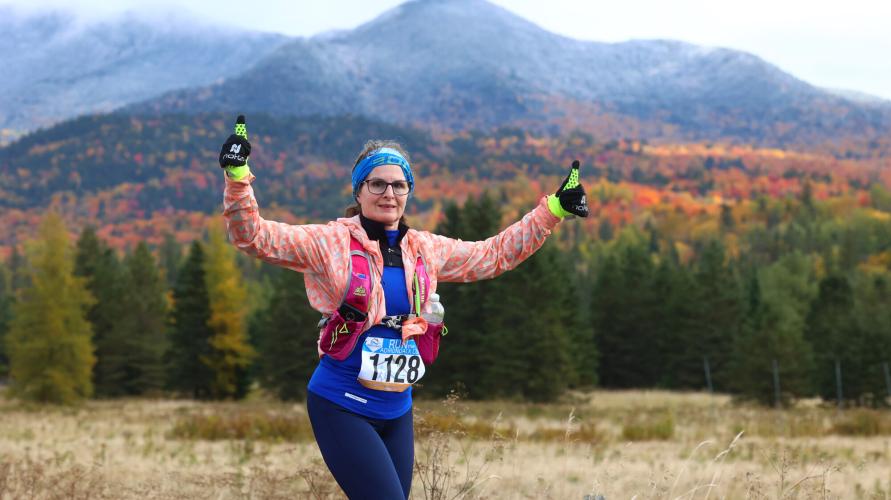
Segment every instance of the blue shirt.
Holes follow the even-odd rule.
[[[324,355],[308,383],[308,390],[358,414],[372,418],[387,419],[397,418],[405,414],[412,406],[411,387],[402,392],[379,391],[364,387],[357,380],[361,365],[362,346],[368,336],[379,337],[386,339],[401,339],[401,332],[377,324],[360,336],[351,354],[341,362]],[[385,297],[386,314],[392,316],[406,314],[412,312],[406,285],[404,267],[385,266],[381,282]],[[391,246],[395,245],[399,230],[385,232]]]

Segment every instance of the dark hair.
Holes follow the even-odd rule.
[[[410,164],[411,162],[409,155],[402,145],[393,140],[371,139],[364,144],[363,148],[357,157],[353,167],[353,171],[359,163],[374,151],[385,147],[394,149],[400,153]],[[345,217],[352,217],[361,214],[361,207],[357,201],[353,204],[345,209]],[[401,224],[407,224],[404,215],[400,219]]]

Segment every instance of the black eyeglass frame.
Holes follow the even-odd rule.
[[[393,194],[396,196],[407,196],[411,192],[412,188],[412,184],[405,180],[399,180],[391,182],[387,182],[382,179],[376,178],[372,179],[367,179],[361,182],[364,184],[367,184],[369,193],[376,195],[381,195],[386,193],[388,187],[392,188]],[[377,192],[373,191],[370,182],[380,182],[385,184],[385,186],[381,192]],[[401,194],[397,192],[395,184],[404,183],[407,187],[407,191]]]

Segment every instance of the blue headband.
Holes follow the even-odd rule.
[[[413,190],[413,176],[411,168],[407,160],[395,149],[385,147],[377,150],[363,159],[359,164],[355,166],[352,172],[352,184],[354,196],[357,195],[362,182],[363,182],[373,169],[379,166],[391,164],[400,166],[411,190]]]

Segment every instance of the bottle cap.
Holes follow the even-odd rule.
[[[435,302],[439,302],[440,299],[438,294],[436,293],[431,293],[429,297],[429,300]]]

